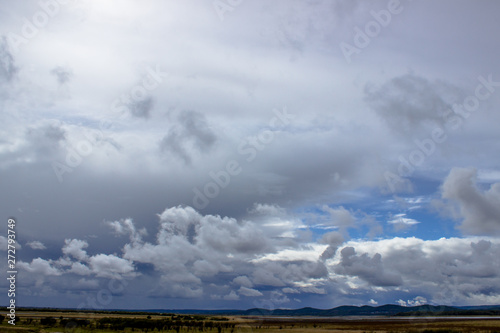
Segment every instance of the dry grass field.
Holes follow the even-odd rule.
[[[357,317],[312,318],[306,317],[267,317],[211,316],[143,314],[91,313],[67,312],[47,312],[18,312],[18,321],[15,326],[9,325],[5,319],[0,326],[0,333],[21,332],[59,332],[70,333],[153,332],[192,333],[200,332],[213,333],[292,333],[379,332],[444,333],[449,332],[500,332],[500,318],[486,317],[452,318],[367,317],[363,318]]]

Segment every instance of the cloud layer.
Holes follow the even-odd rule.
[[[0,52],[0,210],[18,221],[19,270],[23,276],[23,305],[79,307],[90,299],[100,307],[211,307],[216,308],[330,306],[345,304],[421,303],[476,304],[498,302],[498,274],[493,253],[498,252],[500,184],[499,133],[500,74],[498,70],[498,4],[493,1],[392,2],[382,1],[234,1],[224,8],[205,3],[163,1],[99,0],[0,3]],[[347,59],[341,46],[347,43],[358,49]],[[3,232],[0,245],[8,243]]]

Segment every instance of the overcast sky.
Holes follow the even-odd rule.
[[[6,251],[7,218],[14,217],[17,222],[17,303],[24,306],[149,309],[154,308],[328,308],[345,304],[437,304],[460,305],[500,304],[500,132],[499,1],[431,1],[235,0],[145,1],[51,0],[14,2],[2,0],[0,6],[0,173],[1,248]],[[3,302],[7,302],[7,280],[0,280]],[[6,271],[6,259],[0,265]]]

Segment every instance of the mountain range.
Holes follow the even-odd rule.
[[[341,306],[330,309],[318,309],[310,307],[306,307],[298,309],[276,309],[272,310],[259,308],[254,308],[246,310],[149,310],[145,310],[149,312],[156,312],[184,314],[206,314],[229,315],[254,316],[393,316],[397,315],[412,316],[463,315],[500,315],[500,305],[482,306],[469,306],[463,307],[427,305],[408,307],[398,305],[389,304],[380,306]]]

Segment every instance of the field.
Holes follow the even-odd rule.
[[[89,332],[100,333],[123,332],[155,332],[188,333],[200,332],[211,333],[296,333],[375,332],[445,333],[450,332],[500,332],[500,317],[450,317],[446,318],[440,317],[415,318],[403,317],[324,317],[320,318],[304,317],[253,317],[231,316],[211,316],[159,314],[67,312],[48,312],[19,311],[16,315],[18,320],[15,326],[8,324],[5,318],[0,326],[0,332],[4,333],[17,332],[59,332],[84,333]],[[4,311],[1,316],[6,316]]]

